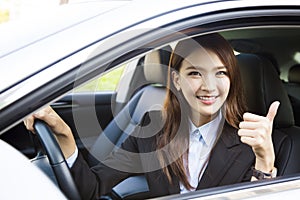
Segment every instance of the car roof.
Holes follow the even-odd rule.
[[[27,46],[31,44],[56,33],[57,33],[95,17],[124,5],[127,1],[114,1],[110,2],[104,1],[95,1],[97,2],[85,3],[65,4],[65,5],[53,7],[48,8],[44,7],[34,9],[30,15],[26,15],[22,18],[13,20],[4,24],[0,26],[1,34],[1,41],[0,58],[10,53]]]

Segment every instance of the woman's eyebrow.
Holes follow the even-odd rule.
[[[196,70],[194,69],[200,68],[201,70],[201,67],[190,66],[185,69],[187,70]]]
[[[205,69],[205,67],[199,66],[189,66],[185,69],[188,70],[194,70],[201,69]],[[227,67],[225,66],[217,66],[213,68],[220,70],[218,69],[227,69]]]
[[[217,69],[227,69],[227,67],[225,66],[221,66],[217,67]]]

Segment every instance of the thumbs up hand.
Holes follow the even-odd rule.
[[[255,168],[260,170],[264,172],[270,172],[274,168],[275,156],[272,139],[272,135],[273,123],[275,117],[280,103],[277,100],[270,105],[269,110],[266,116],[261,116],[250,113],[244,113],[243,118],[244,121],[240,122],[239,127],[240,128],[238,132],[242,142],[251,146],[256,158]]]

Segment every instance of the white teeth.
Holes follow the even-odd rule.
[[[210,97],[202,96],[197,96],[199,99],[209,101],[209,100],[213,100],[217,97],[214,96]]]

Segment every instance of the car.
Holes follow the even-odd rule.
[[[261,1],[255,0],[202,0],[176,1],[138,0],[134,1],[85,1],[66,4],[43,11],[39,15],[5,23],[0,26],[0,81],[0,125],[1,151],[6,153],[11,161],[6,161],[1,155],[2,163],[0,173],[13,174],[19,170],[27,177],[18,176],[17,181],[24,184],[10,184],[11,176],[1,177],[1,185],[5,186],[5,190],[13,199],[17,195],[15,191],[26,191],[30,185],[34,191],[46,191],[39,194],[47,198],[52,194],[60,196],[56,198],[81,199],[61,151],[49,128],[42,122],[38,121],[35,125],[37,135],[27,132],[23,122],[26,117],[44,107],[50,105],[72,129],[79,150],[91,167],[125,140],[147,111],[162,109],[166,83],[164,73],[174,46],[177,42],[192,36],[219,33],[229,42],[235,51],[241,71],[242,82],[246,92],[246,100],[249,111],[261,115],[266,115],[269,103],[278,99],[281,104],[274,122],[275,134],[273,140],[276,154],[284,159],[275,162],[282,176],[272,179],[214,187],[183,194],[164,196],[159,199],[222,199],[226,198],[241,199],[289,198],[295,200],[300,193],[300,160],[298,156],[300,149],[300,66],[300,20],[300,2],[296,0]],[[128,178],[114,187],[111,194],[98,198],[113,199],[149,198],[148,184],[142,175]],[[29,168],[23,169],[24,162]]]

